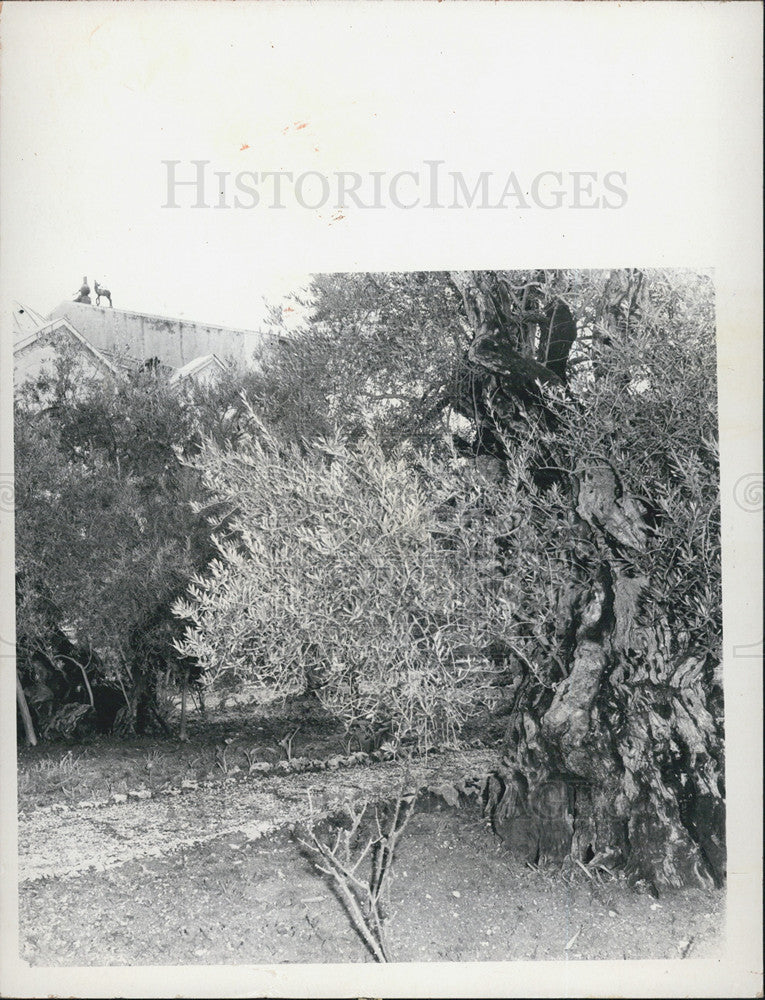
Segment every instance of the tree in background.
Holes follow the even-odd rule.
[[[442,398],[457,393],[451,384],[462,377],[462,357],[469,344],[469,327],[459,312],[460,295],[445,273],[417,272],[409,274],[345,274],[316,276],[307,295],[295,303],[307,318],[297,330],[291,329],[260,347],[255,368],[246,372],[231,372],[214,388],[197,395],[196,404],[211,412],[229,414],[227,425],[214,432],[217,440],[222,440],[239,419],[249,421],[241,396],[242,390],[255,414],[286,439],[299,443],[333,435],[337,429],[354,441],[372,435],[387,450],[404,441],[416,444],[422,452],[441,445],[448,420]]]
[[[184,398],[148,371],[116,381],[85,378],[64,354],[44,391],[49,404],[44,410],[24,391],[17,396],[15,421],[17,605],[18,656],[22,681],[42,731],[70,733],[89,703],[105,728],[122,702],[122,724],[128,730],[145,728],[152,720],[162,725],[156,699],[158,678],[188,666],[178,663],[171,641],[178,629],[168,607],[212,551],[207,522],[192,513],[189,501],[198,495],[197,479],[180,461],[178,450],[197,448],[200,430],[197,415]],[[83,684],[78,693],[70,678]]]

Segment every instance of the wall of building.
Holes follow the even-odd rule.
[[[42,375],[55,376],[57,360],[60,356],[61,347],[64,342],[73,350],[77,360],[78,372],[86,379],[96,375],[103,375],[111,370],[101,362],[64,327],[60,327],[43,336],[34,338],[22,349],[14,351],[14,383],[17,388],[30,380],[36,380]]]
[[[14,382],[16,386],[20,386],[30,378],[36,378],[44,372],[53,374],[55,370],[55,362],[58,352],[55,346],[48,341],[42,341],[34,344],[31,348],[19,355],[14,355]]]
[[[101,350],[127,354],[142,361],[157,356],[162,362],[177,368],[202,355],[215,354],[222,360],[231,360],[247,364],[263,338],[258,332],[216,326],[190,321],[118,309],[65,301],[50,314],[50,318],[66,318],[88,341]]]

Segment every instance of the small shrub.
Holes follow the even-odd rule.
[[[333,841],[328,841],[317,832],[312,809],[308,838],[299,841],[314,856],[317,869],[329,877],[346,905],[356,927],[378,962],[391,961],[384,928],[386,914],[383,902],[394,860],[398,840],[414,812],[416,804],[416,792],[400,793],[382,814],[377,805],[371,811],[366,800],[359,807],[345,803],[350,826],[337,829]],[[373,811],[373,823],[366,815]]]
[[[361,722],[389,731],[395,744],[412,737],[423,752],[436,743],[454,741],[469,714],[494,697],[495,668],[487,653],[498,620],[513,603],[513,584],[496,573],[495,535],[486,533],[474,508],[479,492],[456,488],[457,480],[433,466],[415,469],[413,453],[389,456],[368,440],[352,448],[337,438],[301,452],[297,447],[281,445],[253,416],[252,435],[236,449],[209,442],[198,465],[214,498],[230,507],[232,536],[217,538],[218,554],[207,575],[196,577],[185,600],[176,601],[174,612],[189,623],[184,638],[176,647],[180,655],[198,658],[210,678],[233,676],[291,695],[313,688],[322,705],[351,730]],[[505,602],[495,601],[500,590]]]

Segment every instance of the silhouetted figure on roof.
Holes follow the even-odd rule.
[[[82,285],[74,298],[75,303],[91,304],[90,288],[87,282],[87,277],[84,275]]]
[[[99,285],[98,281],[94,279],[94,289],[96,297],[96,305],[100,307],[100,301],[102,297],[106,298],[109,303],[109,307],[112,308],[111,292],[107,289]]]

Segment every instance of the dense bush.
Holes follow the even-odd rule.
[[[209,491],[231,510],[232,538],[218,540],[219,556],[190,588],[189,599],[176,602],[175,612],[190,624],[178,652],[199,659],[211,679],[229,674],[287,694],[313,689],[325,707],[350,728],[361,722],[388,729],[396,742],[413,736],[422,750],[442,741],[453,741],[467,717],[496,694],[497,674],[489,654],[492,641],[510,626],[517,588],[513,578],[499,573],[497,536],[515,516],[513,498],[489,529],[479,479],[471,486],[447,469],[419,461],[407,450],[386,457],[378,445],[367,439],[352,447],[337,437],[303,450],[277,440],[253,415],[249,440],[234,448],[208,443],[199,464]]]
[[[119,692],[125,728],[143,727],[155,717],[157,681],[179,667],[171,641],[178,628],[168,606],[211,552],[208,524],[192,513],[189,500],[200,495],[196,476],[181,464],[176,450],[193,449],[199,436],[198,417],[183,397],[148,371],[118,380],[88,378],[64,352],[53,372],[17,394],[15,418],[17,641],[19,668],[38,726],[45,731],[64,704],[95,701],[90,714],[78,719],[80,728],[100,713],[99,701],[114,721],[115,701],[108,691]]]

